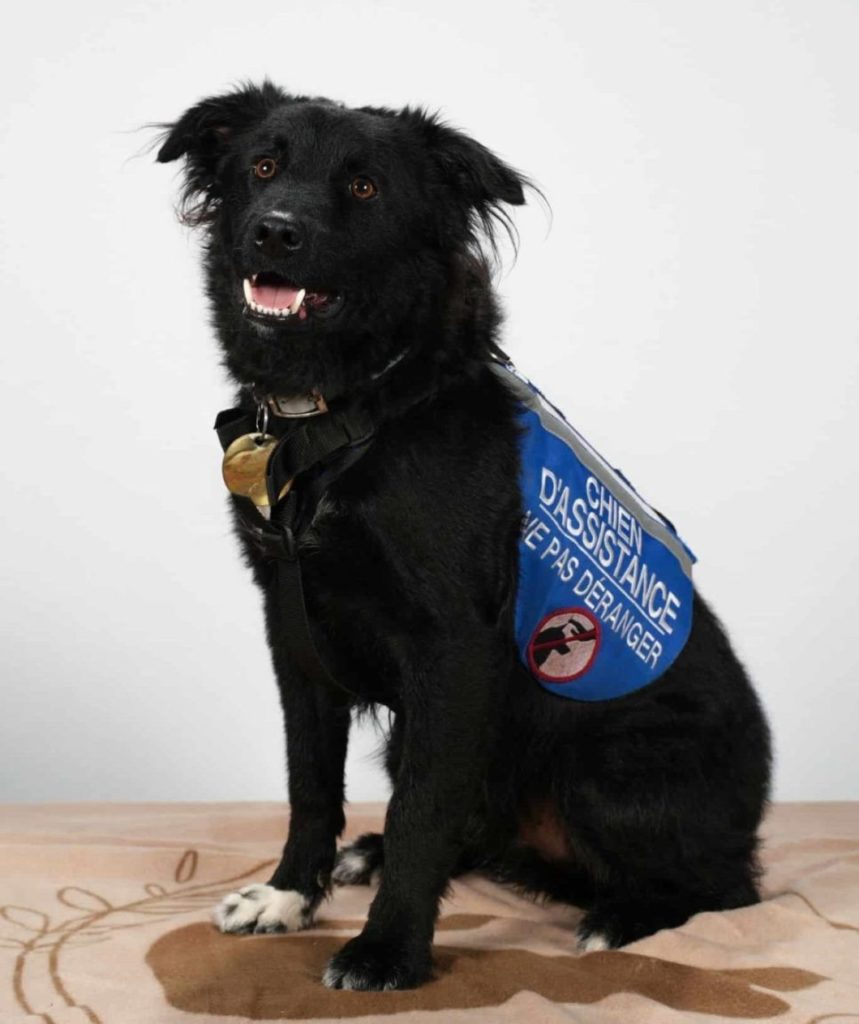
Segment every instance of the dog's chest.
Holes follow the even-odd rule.
[[[311,521],[299,540],[299,553],[303,555],[320,550],[324,545],[327,534],[330,543],[334,543],[334,537],[338,518],[348,514],[348,506],[324,493],[313,511]]]

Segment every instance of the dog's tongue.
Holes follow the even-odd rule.
[[[253,301],[264,307],[274,309],[283,309],[292,305],[300,289],[284,284],[254,283],[252,287]]]

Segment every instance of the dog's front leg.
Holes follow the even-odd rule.
[[[463,643],[449,644],[445,654],[423,648],[424,665],[405,680],[401,714],[405,721],[403,752],[385,822],[384,837],[384,866],[381,883],[362,933],[348,942],[329,964],[322,980],[330,988],[379,990],[417,987],[431,974],[431,946],[438,906],[461,849],[466,823],[485,775],[490,690],[494,668],[489,651],[491,638],[479,636],[480,625]]]
[[[311,926],[316,909],[327,890],[336,850],[336,841],[343,829],[344,767],[350,722],[350,710],[334,692],[303,678],[288,664],[285,656],[275,645],[273,659],[279,685],[286,732],[290,814],[289,834],[279,863],[267,884],[254,884],[226,896],[214,914],[222,932],[261,932],[294,931]]]

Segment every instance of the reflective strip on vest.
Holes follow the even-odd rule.
[[[521,485],[524,513],[519,545],[519,573],[515,620],[516,642],[522,662],[543,687],[553,693],[575,700],[596,701],[620,697],[646,686],[662,675],[682,651],[691,629],[693,592],[691,573],[695,558],[670,523],[639,496],[622,474],[611,467],[522,374],[509,364],[493,363],[493,369],[521,403]]]

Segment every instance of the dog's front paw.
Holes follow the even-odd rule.
[[[323,982],[328,988],[377,991],[416,988],[429,979],[431,972],[431,961],[429,949],[417,952],[401,943],[368,937],[362,934],[350,940],[329,962],[323,976]]]
[[[291,932],[309,927],[313,922],[315,906],[312,900],[300,892],[289,890],[279,890],[267,884],[253,884],[226,896],[213,912],[213,919],[223,933],[256,933]]]

